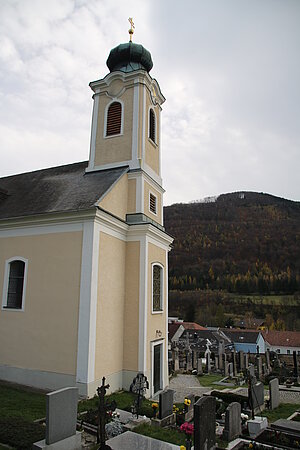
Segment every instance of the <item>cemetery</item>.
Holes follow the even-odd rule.
[[[158,398],[150,400],[144,397],[149,382],[143,374],[138,373],[131,383],[130,392],[119,392],[106,396],[109,386],[104,378],[97,390],[97,394],[93,399],[78,401],[78,388],[67,388],[46,394],[46,408],[42,409],[39,396],[34,404],[36,410],[31,425],[19,417],[14,419],[14,427],[20,427],[19,440],[6,440],[0,428],[0,443],[7,444],[16,449],[71,449],[114,450],[130,448],[140,448],[167,449],[192,449],[197,450],[225,448],[237,449],[252,448],[266,449],[270,448],[287,449],[299,448],[300,434],[300,404],[288,405],[285,417],[282,413],[287,406],[279,403],[279,383],[277,377],[270,381],[267,389],[256,377],[257,372],[251,368],[245,376],[249,387],[217,388],[210,389],[200,397],[193,394],[186,395],[182,403],[174,403],[174,392],[171,388],[160,392]],[[5,435],[9,436],[9,427],[4,420],[0,408],[0,424],[5,424]],[[273,423],[269,422],[267,417],[273,417]],[[21,401],[26,405],[25,396]],[[25,416],[29,417],[29,413],[25,411]],[[31,432],[31,439],[27,439]]]

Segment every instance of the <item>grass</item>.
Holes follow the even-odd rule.
[[[107,401],[110,402],[114,400],[117,404],[117,408],[120,409],[131,412],[131,406],[133,405],[136,395],[129,392],[124,391],[120,391],[107,396],[106,397]],[[79,403],[78,408],[78,412],[82,412],[91,409],[97,409],[99,401],[97,395],[93,398],[88,400],[84,400]],[[142,404],[140,411],[140,415],[146,415],[148,418],[153,416],[152,402],[144,398]]]
[[[261,415],[268,418],[269,422],[273,422],[279,419],[285,419],[287,418],[296,411],[300,408],[300,404],[289,404],[281,403],[278,408],[277,408],[273,410],[266,410],[261,413]]]
[[[19,387],[0,383],[0,418],[19,417],[31,422],[37,419],[45,417],[46,411],[46,402],[44,394],[35,392]]]
[[[146,424],[141,424],[132,431],[149,437],[180,446],[185,444],[185,434],[175,429],[162,428],[153,426]]]

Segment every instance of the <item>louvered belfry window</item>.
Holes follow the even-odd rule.
[[[162,268],[158,265],[153,265],[153,311],[161,311],[162,309]]]
[[[22,307],[23,287],[24,283],[24,279],[25,263],[19,260],[14,260],[9,265],[9,276],[7,298],[7,303],[6,307],[8,308],[21,309]]]
[[[149,117],[149,137],[155,144],[155,131],[156,133],[155,126],[155,115],[153,110],[151,109],[150,108]]]
[[[121,125],[122,107],[121,103],[117,102],[112,102],[108,109],[107,115],[107,119],[106,136],[108,136],[117,135],[121,133]]]
[[[156,214],[156,196],[151,193],[150,194],[149,202],[150,204],[150,211],[155,214]]]

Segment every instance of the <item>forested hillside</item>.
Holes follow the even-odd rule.
[[[222,194],[215,201],[206,203],[175,204],[164,208],[165,230],[175,238],[173,250],[169,253],[169,289],[174,292],[171,296],[176,303],[180,297],[175,292],[192,291],[216,291],[225,293],[249,295],[293,295],[300,291],[300,203],[265,194],[250,192]]]

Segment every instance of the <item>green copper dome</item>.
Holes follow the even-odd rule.
[[[110,72],[120,70],[118,71],[129,72],[140,69],[146,70],[148,72],[153,68],[153,64],[150,52],[143,47],[142,45],[131,42],[127,42],[129,43],[121,44],[111,50],[108,58],[106,63],[110,71]]]

